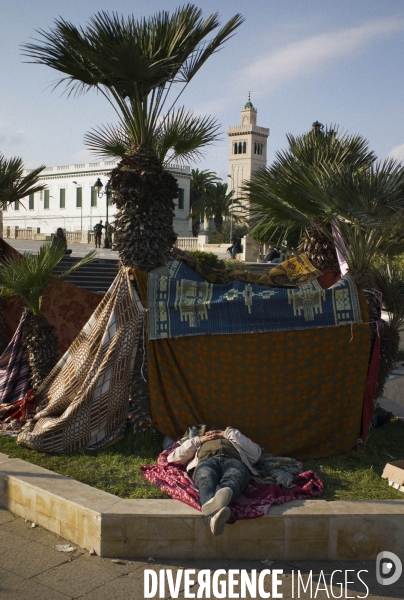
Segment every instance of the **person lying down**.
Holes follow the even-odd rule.
[[[213,535],[217,536],[223,534],[225,526],[230,516],[229,505],[240,497],[247,487],[252,476],[260,476],[253,466],[261,457],[261,449],[259,445],[253,442],[238,430],[232,427],[227,427],[224,431],[216,428],[204,433],[204,427],[199,435],[191,437],[185,441],[181,440],[181,445],[168,455],[167,459],[169,463],[180,462],[186,465],[187,474],[192,477],[199,492],[203,516],[207,518]]]

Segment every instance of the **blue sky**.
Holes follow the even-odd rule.
[[[343,130],[364,135],[380,158],[390,155],[404,160],[404,2],[400,0],[233,0],[212,1],[204,0],[196,3],[207,15],[218,10],[223,22],[239,11],[247,19],[234,36],[201,70],[191,83],[183,97],[184,104],[198,113],[214,115],[222,125],[222,141],[207,149],[203,160],[193,166],[214,170],[225,179],[227,172],[227,153],[226,126],[239,124],[240,112],[250,90],[252,102],[258,110],[258,124],[270,128],[268,147],[269,163],[276,150],[286,147],[286,133],[300,134],[307,131],[315,120],[336,124]],[[34,37],[36,28],[48,29],[58,15],[77,24],[85,25],[91,15],[100,10],[114,10],[123,14],[148,15],[160,9],[175,9],[181,3],[156,0],[116,0],[112,3],[94,0],[65,0],[61,2],[42,0],[0,1],[1,14],[0,29],[0,151],[7,156],[21,155],[27,167],[62,165],[96,160],[84,147],[83,136],[86,131],[102,123],[115,122],[114,114],[104,98],[92,93],[76,98],[68,98],[59,91],[51,91],[49,86],[57,77],[57,73],[46,67],[24,63],[18,46]]]

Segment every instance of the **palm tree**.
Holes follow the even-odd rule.
[[[199,222],[204,216],[209,219],[213,219],[216,230],[220,233],[222,230],[224,220],[231,218],[238,223],[245,219],[245,211],[243,205],[238,199],[234,199],[234,189],[227,193],[228,185],[221,182],[207,186],[205,191],[193,205],[190,216],[194,221]]]
[[[288,236],[296,237],[296,232],[301,238],[298,249],[306,254],[315,266],[321,270],[334,269],[338,270],[338,264],[329,226],[324,227],[324,223],[329,223],[335,216],[335,211],[324,190],[326,183],[330,181],[331,170],[335,171],[333,180],[338,182],[338,176],[345,167],[355,174],[371,166],[376,159],[375,154],[369,150],[368,143],[361,135],[340,134],[337,127],[324,127],[317,121],[310,132],[298,137],[287,135],[289,147],[284,151],[278,151],[275,156],[275,161],[270,167],[260,169],[254,173],[252,180],[244,185],[243,189],[251,204],[251,213],[257,220],[256,233],[260,234],[265,229],[278,239],[272,241],[279,243]]]
[[[4,155],[0,153],[0,232],[2,232],[3,226],[2,212],[5,207],[14,202],[19,201],[31,194],[45,189],[45,185],[38,183],[40,173],[46,167],[40,166],[39,168],[31,170],[28,174],[24,175],[24,167],[22,159],[18,157],[7,159]],[[6,347],[5,332],[5,326],[0,303],[0,355]],[[4,258],[0,249],[0,261]]]
[[[191,212],[195,204],[200,201],[202,197],[210,186],[220,181],[216,173],[208,170],[191,169],[190,194],[190,204]],[[198,220],[194,219],[192,224],[194,237],[199,233],[199,224],[204,215],[201,215],[201,219]]]
[[[86,144],[98,155],[122,158],[111,177],[114,200],[117,207],[115,244],[124,265],[137,267],[149,271],[166,263],[170,256],[176,237],[173,227],[174,201],[178,196],[178,187],[175,179],[164,167],[165,160],[188,161],[200,155],[201,149],[218,137],[218,124],[211,117],[198,117],[176,104],[183,91],[209,57],[219,50],[226,40],[230,38],[243,21],[239,13],[230,19],[212,38],[208,38],[219,25],[217,13],[202,20],[202,11],[190,3],[172,13],[160,12],[151,17],[137,20],[132,16],[126,18],[101,12],[92,17],[87,28],[79,28],[60,18],[49,31],[38,31],[42,39],[24,46],[24,53],[36,63],[47,65],[63,74],[56,85],[65,84],[68,93],[83,93],[93,89],[102,94],[113,107],[118,117],[118,126],[108,125],[99,127],[86,135]]]
[[[66,253],[63,244],[53,245],[46,244],[41,246],[37,255],[9,257],[0,262],[0,297],[14,297],[17,301],[21,301],[30,312],[30,316],[26,323],[23,333],[23,343],[27,348],[28,352],[32,386],[37,389],[56,363],[57,357],[57,336],[53,328],[41,312],[41,303],[44,292],[51,282],[61,282],[80,267],[95,260],[96,252],[92,251],[60,275],[53,275],[53,270]]]

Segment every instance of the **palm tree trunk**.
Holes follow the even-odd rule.
[[[27,348],[30,371],[30,384],[32,388],[37,389],[55,365],[57,361],[58,339],[55,329],[47,320],[43,314],[37,316],[32,313],[24,328],[22,336],[22,343]]]
[[[339,271],[339,265],[334,244],[327,236],[314,226],[310,227],[307,227],[297,249],[300,252],[306,254],[312,264],[321,271],[334,270]]]
[[[173,222],[175,205],[174,200],[179,196],[179,189],[175,177],[164,168],[156,153],[151,147],[139,146],[123,157],[117,167],[112,171],[111,178],[112,188],[114,192],[114,202],[119,210],[115,219],[115,230],[114,248],[118,250],[123,265],[140,269],[148,272],[167,263],[172,255],[172,250],[177,237],[173,228]]]
[[[223,217],[220,215],[215,215],[214,220],[215,225],[216,229],[219,233],[222,231],[223,223]]]

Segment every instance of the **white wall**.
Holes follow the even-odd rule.
[[[39,227],[41,233],[51,234],[60,226],[68,231],[90,230],[101,218],[105,223],[106,217],[106,196],[97,199],[97,206],[91,208],[91,188],[99,176],[105,188],[111,171],[116,165],[115,160],[96,163],[52,167],[46,168],[40,178],[41,182],[45,182],[49,190],[49,209],[44,209],[44,192],[39,192],[34,195],[34,208],[30,211],[28,197],[21,201],[19,210],[15,210],[14,204],[8,207],[7,211],[3,211],[3,228],[17,226],[21,229],[33,228],[35,233]],[[179,236],[187,236],[192,235],[192,229],[187,218],[190,211],[190,168],[176,165],[169,165],[168,169],[176,178],[180,187],[184,189],[184,209],[175,209],[174,229]],[[76,207],[76,188],[82,186],[82,210]],[[108,207],[108,220],[112,221],[117,208],[113,205]],[[65,208],[60,208],[60,189],[65,189]],[[78,186],[74,184],[73,180],[77,182]]]

